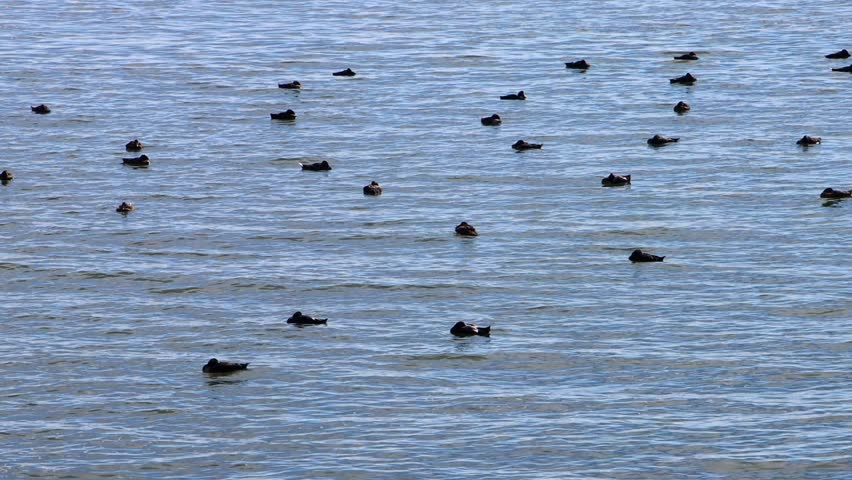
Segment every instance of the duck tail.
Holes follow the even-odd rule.
[[[489,326],[485,327],[479,327],[477,333],[477,335],[481,336],[490,337],[491,327],[492,326]]]

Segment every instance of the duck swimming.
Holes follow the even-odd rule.
[[[502,120],[500,116],[496,113],[488,117],[482,117],[481,120],[482,125],[489,126],[498,126],[502,124]]]
[[[7,183],[14,178],[13,174],[7,170],[3,170],[0,174],[0,179],[4,184]]]
[[[146,167],[150,165],[150,161],[148,155],[143,154],[138,157],[132,158],[122,158],[123,164],[138,167]]]
[[[831,188],[827,188],[820,194],[820,198],[827,198],[832,199],[845,198],[852,197],[852,190],[847,191],[837,190]]]
[[[346,68],[346,69],[341,71],[335,72],[331,75],[336,76],[346,76],[351,77],[356,75],[356,73],[350,68]]]
[[[646,253],[638,249],[633,251],[631,255],[629,256],[629,260],[634,263],[641,262],[662,262],[666,256],[658,256]]]
[[[521,91],[520,91],[516,94],[512,94],[500,96],[501,101],[502,100],[526,100],[526,96],[523,90]]]
[[[617,175],[611,172],[608,176],[601,179],[602,186],[622,186],[626,185],[631,184],[631,175]]]
[[[832,71],[839,72],[841,72],[852,73],[852,65],[849,65],[849,66],[838,68],[832,68]]]
[[[142,150],[143,146],[141,142],[137,139],[135,139],[125,144],[126,151],[131,152],[137,152],[141,150]]]
[[[333,169],[328,162],[324,160],[325,161],[309,164],[304,164],[300,163],[302,170],[315,171],[329,171]]]
[[[455,234],[462,236],[478,236],[478,233],[474,227],[466,222],[462,221],[459,225],[455,227]]]
[[[451,327],[450,334],[461,337],[476,336],[481,336],[490,337],[491,326],[483,327],[461,321],[459,321]]]
[[[302,314],[300,311],[296,311],[287,321],[288,324],[311,325],[327,324],[327,319],[321,319]]]
[[[591,65],[584,59],[581,60],[573,62],[566,62],[565,64],[566,68],[571,69],[577,69],[584,70],[589,69]]]
[[[274,113],[270,113],[271,119],[278,120],[296,120],[296,114],[293,110],[289,109],[284,112]]]
[[[673,109],[676,113],[681,114],[688,112],[691,108],[688,104],[682,101],[679,101],[674,107]]]
[[[116,212],[121,213],[128,213],[134,210],[135,208],[131,203],[127,202],[123,202],[116,208]]]
[[[655,147],[663,146],[670,143],[678,142],[679,138],[670,137],[666,137],[658,134],[651,138],[647,140],[648,144]]]
[[[292,81],[294,82],[286,83],[280,83],[278,84],[278,88],[285,89],[301,89],[301,83],[298,81]]]
[[[202,371],[204,373],[231,373],[240,370],[246,370],[249,364],[250,363],[237,363],[217,360],[216,358],[212,358],[203,366]]]
[[[382,187],[377,182],[373,181],[370,184],[363,187],[363,191],[364,195],[377,196],[382,195]]]
[[[33,107],[31,105],[31,110],[33,113],[40,114],[48,114],[52,111],[51,110],[47,105],[43,104]]]
[[[821,143],[821,137],[809,136],[810,135],[805,135],[795,143],[798,145],[803,146],[808,146],[817,145]]]
[[[689,73],[682,76],[670,79],[670,84],[681,84],[690,85],[694,84],[698,79]]]
[[[541,149],[543,145],[541,144],[535,144],[527,142],[523,140],[519,140],[512,145],[513,149],[520,151],[532,149]]]
[[[832,59],[845,59],[850,57],[850,53],[845,49],[841,49],[843,50],[837,52],[825,55],[825,58]]]
[[[689,52],[689,53],[673,57],[676,60],[698,60],[699,58],[695,52]]]

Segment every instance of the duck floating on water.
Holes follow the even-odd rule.
[[[351,77],[356,75],[356,73],[350,68],[346,68],[346,69],[341,71],[335,72],[331,75],[336,76],[344,76]]]
[[[489,126],[498,126],[502,124],[502,120],[500,116],[495,113],[488,117],[482,117],[481,120],[482,125]]]
[[[143,154],[138,157],[130,158],[123,158],[122,160],[124,164],[136,167],[148,167],[150,164],[150,160],[148,156]]]
[[[688,61],[698,60],[699,58],[695,52],[690,52],[688,53],[673,57],[676,60],[690,60]]]
[[[462,236],[478,236],[478,232],[476,231],[475,227],[463,221],[459,225],[455,227],[455,234]]]
[[[305,164],[299,163],[302,169],[302,170],[315,171],[328,171],[333,170],[331,166],[327,161],[323,160],[322,162],[318,162],[310,164]]]
[[[292,81],[294,82],[286,83],[280,83],[278,84],[278,88],[285,89],[294,89],[296,90],[301,89],[301,83],[298,81]]]
[[[565,65],[567,69],[572,69],[585,70],[592,66],[584,59],[572,62],[566,62]]]
[[[137,152],[143,149],[143,145],[142,144],[138,139],[134,139],[125,145],[126,151],[131,152]]]
[[[691,110],[691,106],[686,103],[682,101],[679,101],[674,107],[673,109],[676,113],[681,114],[683,114]]]
[[[850,53],[845,49],[843,49],[837,52],[825,55],[825,58],[832,59],[845,59],[850,57]]]
[[[626,185],[631,184],[631,175],[617,175],[613,173],[610,173],[609,176],[602,178],[601,182],[603,186],[609,187],[614,186],[622,186]]]
[[[315,318],[308,315],[304,315],[301,311],[296,311],[287,321],[288,324],[308,325],[312,325],[327,324],[328,318],[323,319]]]
[[[370,184],[363,187],[363,191],[364,195],[375,196],[380,196],[383,192],[382,188],[378,182],[372,181]]]
[[[653,137],[647,140],[647,143],[652,146],[657,147],[666,145],[670,143],[674,143],[679,141],[679,137],[668,137],[657,134]]]
[[[474,324],[461,321],[459,321],[451,327],[450,334],[461,337],[476,336],[481,336],[490,337],[491,326],[478,326]]]
[[[662,262],[666,256],[660,256],[649,254],[638,249],[633,251],[631,255],[629,256],[629,260],[634,263],[641,262]]]
[[[0,181],[2,181],[4,185],[5,184],[12,180],[15,177],[12,173],[7,170],[3,170],[0,174]]]
[[[803,146],[809,146],[821,144],[821,137],[809,136],[810,135],[805,135],[795,143],[798,145]]]
[[[836,190],[832,188],[827,188],[820,194],[820,198],[827,198],[832,199],[847,198],[852,197],[852,190],[846,191],[840,190]]]
[[[698,79],[691,74],[692,73],[688,73],[682,76],[670,79],[670,84],[680,84],[691,85],[695,83]]]
[[[501,101],[502,100],[526,100],[526,96],[524,91],[522,90],[515,94],[511,94],[500,96]]]
[[[541,149],[543,145],[539,144],[530,143],[523,140],[519,140],[512,145],[513,149],[520,151],[532,149]]]
[[[35,107],[31,106],[31,110],[33,113],[40,114],[47,114],[51,113],[51,109],[46,105],[42,104]]]
[[[215,358],[211,358],[203,367],[201,372],[206,373],[230,373],[241,370],[247,370],[249,363],[239,363],[224,361],[220,361]]]
[[[116,208],[116,212],[121,213],[128,213],[134,210],[135,208],[131,203],[127,202],[123,202]]]
[[[293,110],[289,109],[285,111],[277,113],[271,113],[270,115],[273,120],[296,120],[296,114]]]
[[[841,72],[852,73],[852,65],[849,65],[849,66],[838,68],[832,68],[832,71],[837,72]]]

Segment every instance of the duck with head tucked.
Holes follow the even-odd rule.
[[[47,114],[51,113],[51,109],[46,105],[42,104],[35,107],[31,106],[31,110],[33,113],[40,114]]]
[[[131,203],[127,202],[123,202],[116,208],[116,212],[121,213],[128,213],[134,210],[135,208]]]
[[[852,73],[852,63],[851,65],[844,67],[836,68],[832,68],[832,71],[837,72],[839,72]]]
[[[840,51],[825,55],[825,58],[832,59],[845,59],[850,57],[850,53],[845,49],[840,50]]]
[[[312,325],[327,324],[328,318],[323,319],[315,318],[311,316],[302,314],[300,311],[296,311],[287,321],[288,324],[307,325]]]
[[[692,73],[688,73],[682,76],[670,79],[670,84],[679,84],[690,85],[694,84],[698,79],[691,74]]]
[[[832,188],[825,188],[822,193],[821,191],[820,198],[836,199],[852,197],[852,190],[845,191],[843,190],[836,190]]]
[[[278,88],[285,89],[291,89],[296,90],[301,89],[301,83],[298,81],[292,81],[294,82],[286,83],[280,83],[278,84]]]
[[[533,149],[541,149],[543,145],[539,144],[530,143],[523,140],[519,140],[513,144],[512,148],[518,151],[528,150]]]
[[[566,62],[565,65],[567,69],[572,69],[585,70],[592,66],[584,59],[572,62]]]
[[[649,254],[638,249],[633,251],[631,255],[629,256],[629,260],[634,263],[641,262],[662,262],[666,256],[660,256]]]
[[[277,113],[271,113],[270,115],[273,120],[296,120],[296,114],[293,110],[289,109],[285,111]]]
[[[511,94],[500,96],[501,101],[502,100],[526,100],[526,96],[524,91],[522,90],[515,94]]]
[[[804,146],[804,147],[816,145],[821,144],[821,137],[805,135],[797,141],[797,145]]]
[[[134,139],[125,145],[126,151],[131,152],[137,152],[142,150],[143,149],[143,145],[142,144],[138,139]]]
[[[478,336],[490,337],[491,326],[479,326],[471,323],[467,323],[462,321],[459,321],[454,324],[450,331],[451,334],[459,337]]]
[[[150,160],[148,156],[143,154],[138,157],[130,158],[122,158],[123,164],[135,167],[148,167],[150,164]]]
[[[475,227],[463,221],[459,225],[455,227],[455,234],[462,236],[478,236],[478,232],[476,231]]]
[[[343,76],[352,77],[356,75],[356,73],[350,68],[346,68],[346,69],[341,71],[335,72],[331,75],[336,76]]]
[[[363,187],[363,191],[364,195],[375,196],[380,196],[383,192],[382,188],[377,181],[372,181],[370,184]]]
[[[631,175],[617,175],[611,172],[608,176],[601,179],[602,186],[609,187],[618,186],[622,186],[631,184]]]
[[[216,358],[212,358],[203,367],[201,372],[206,373],[221,374],[232,373],[241,370],[247,370],[249,363],[240,363],[224,361],[220,361]]]
[[[690,105],[682,101],[679,101],[674,107],[673,109],[676,113],[681,114],[688,113],[691,109]]]
[[[502,120],[500,116],[495,113],[488,117],[482,117],[481,120],[482,125],[489,126],[498,126],[502,124]]]
[[[7,170],[2,170],[2,172],[0,172],[0,180],[4,185],[10,181],[14,178],[13,174]]]
[[[695,52],[690,52],[685,54],[677,56],[674,57],[675,60],[688,60],[686,61],[698,60],[699,58]]]
[[[318,162],[310,164],[305,164],[299,163],[302,169],[302,170],[313,171],[328,171],[333,170],[331,166],[327,161],[323,160],[322,162]]]
[[[656,134],[651,138],[646,141],[650,146],[658,147],[666,145],[670,143],[674,143],[679,141],[679,137],[668,137]]]

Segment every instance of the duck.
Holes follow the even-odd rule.
[[[474,324],[461,321],[456,322],[450,330],[451,334],[459,337],[478,336],[490,337],[491,326],[478,326]]]
[[[328,319],[321,319],[302,314],[300,311],[296,311],[287,321],[288,324],[311,325],[327,324]]]
[[[543,145],[541,144],[535,144],[527,142],[523,140],[519,140],[512,145],[513,149],[520,151],[532,149],[541,149]]]
[[[852,64],[849,65],[849,66],[838,68],[832,68],[832,71],[839,72],[841,72],[852,73]]]
[[[690,52],[688,53],[673,57],[676,60],[698,60],[699,58],[695,52]]]
[[[626,185],[631,184],[631,175],[617,175],[611,172],[608,176],[601,179],[602,186],[622,186]]]
[[[328,162],[324,160],[325,161],[309,164],[305,164],[299,163],[302,169],[302,170],[315,171],[329,171],[333,169]]]
[[[688,112],[691,108],[690,105],[682,101],[679,101],[674,107],[673,109],[676,113],[681,114]]]
[[[837,52],[825,55],[825,58],[832,59],[845,59],[850,57],[850,53],[845,49],[843,49]]]
[[[571,62],[566,62],[565,65],[567,69],[574,69],[587,70],[591,65],[584,59],[580,59],[582,60]]]
[[[515,94],[511,94],[500,96],[501,101],[502,100],[526,100],[526,96],[523,90],[522,90]]]
[[[293,110],[289,109],[284,112],[274,113],[270,113],[271,119],[278,120],[296,120],[296,114]]]
[[[125,144],[126,151],[131,152],[137,152],[141,150],[142,150],[143,146],[141,142],[137,139],[135,139]]]
[[[656,134],[651,138],[646,141],[649,145],[657,147],[665,145],[669,143],[679,142],[679,137],[667,137],[657,134]]]
[[[8,182],[14,178],[13,174],[7,170],[3,170],[0,174],[0,179],[3,183],[7,183]]]
[[[498,126],[502,124],[502,120],[500,116],[495,113],[488,117],[482,117],[481,120],[482,125],[489,126]]]
[[[809,136],[810,135],[805,135],[795,143],[798,145],[803,146],[809,146],[816,145],[821,143],[821,137]]]
[[[641,262],[662,262],[666,256],[660,256],[649,254],[638,249],[633,251],[631,255],[629,256],[629,260],[634,263]]]
[[[220,361],[215,358],[211,358],[203,367],[201,372],[206,373],[230,373],[241,370],[247,370],[249,363],[238,363],[234,362]]]
[[[463,221],[459,225],[455,227],[455,234],[462,236],[478,236],[478,232],[476,231],[475,227]]]
[[[125,165],[140,167],[146,167],[150,165],[150,161],[148,155],[143,154],[138,157],[132,158],[123,158],[122,160]]]
[[[350,68],[346,68],[346,69],[341,71],[335,72],[331,75],[336,76],[346,76],[351,77],[356,75],[356,73]]]
[[[832,199],[845,198],[852,197],[852,190],[847,191],[837,190],[831,188],[827,188],[820,194],[820,198],[828,198]]]
[[[698,79],[691,74],[692,73],[688,73],[682,76],[670,79],[670,84],[681,84],[690,85],[694,84]]]
[[[116,212],[121,213],[128,213],[134,210],[135,208],[131,203],[127,202],[123,202],[116,208]]]
[[[301,83],[298,81],[292,81],[294,82],[286,83],[280,83],[278,84],[278,88],[285,89],[301,89]]]
[[[381,195],[383,191],[381,186],[375,181],[371,181],[370,184],[363,187],[363,191],[364,195],[377,196]]]
[[[48,114],[52,111],[51,110],[47,105],[43,104],[33,107],[31,105],[31,110],[33,113],[40,114]]]

